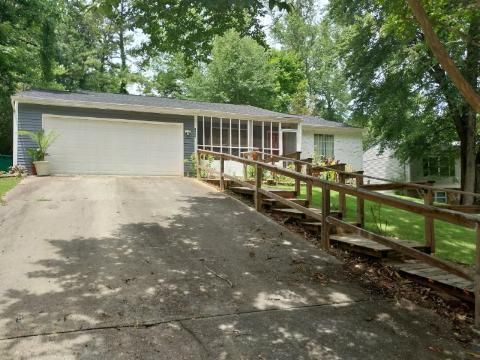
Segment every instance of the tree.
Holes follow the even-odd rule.
[[[224,36],[215,38],[213,45],[211,60],[208,64],[197,68],[187,82],[188,96],[190,98],[216,102],[222,102],[238,104],[245,104],[269,108],[272,107],[274,77],[273,68],[269,62],[269,53],[253,39],[248,37],[241,37],[239,33],[230,30]]]
[[[153,78],[149,79],[148,78],[142,79],[143,91],[146,94],[154,94],[165,97],[182,98],[186,97],[187,90],[186,87],[186,81],[191,74],[191,69],[186,65],[182,54],[177,53],[172,55],[165,54],[160,56],[149,58],[148,63],[144,64],[147,73],[154,73]]]
[[[164,53],[172,54],[182,53],[189,64],[207,60],[211,50],[214,38],[223,34],[232,29],[236,31],[242,36],[249,36],[264,45],[264,34],[259,18],[267,13],[268,8],[290,9],[289,0],[271,0],[267,2],[262,0],[220,0],[216,1],[208,0],[185,1],[177,0],[160,0],[156,1],[144,0],[133,0],[133,7],[137,10],[135,24],[149,39],[143,48],[152,56]],[[114,0],[101,0],[105,1],[116,1]]]
[[[330,120],[343,121],[348,120],[348,104],[350,99],[346,79],[344,75],[344,65],[340,59],[337,46],[338,30],[336,26],[327,19],[319,16],[314,0],[296,0],[295,5],[295,10],[287,14],[281,14],[275,18],[272,34],[283,48],[293,52],[301,59],[303,71],[306,82],[308,112],[322,116]]]
[[[95,3],[92,7],[94,9],[105,17],[105,20],[109,25],[114,35],[113,38],[113,42],[117,47],[120,63],[120,86],[118,92],[123,93],[127,93],[127,86],[129,79],[130,71],[127,63],[128,51],[132,42],[132,35],[130,34],[135,28],[135,24],[137,13],[133,0],[102,0]]]
[[[306,83],[301,60],[295,52],[287,50],[270,50],[269,64],[273,67],[274,87],[274,95],[272,109],[281,112],[303,114],[307,112],[306,103]]]
[[[0,2],[0,153],[12,153],[12,110],[10,98],[21,84],[43,84],[51,80],[52,56],[53,43],[51,17],[56,4],[52,1],[47,0],[43,1],[37,0],[8,0]]]
[[[477,154],[477,136],[475,115],[426,46],[424,34],[418,26],[405,2],[399,0],[386,2],[379,0],[367,0],[359,2],[350,0],[336,0],[331,2],[329,14],[337,23],[346,27],[342,40],[343,46],[342,55],[345,59],[347,73],[354,97],[354,120],[369,126],[371,138],[383,146],[392,146],[404,159],[413,158],[421,154],[426,156],[455,151],[454,141],[460,140],[460,152],[462,172],[462,189],[473,192],[475,180],[475,158]],[[428,11],[434,19],[436,32],[448,47],[450,55],[474,88],[478,89],[479,65],[480,60],[478,48],[480,33],[478,28],[480,12],[474,10],[475,4],[460,6],[448,1],[429,2]],[[466,196],[463,203],[469,203],[472,199]]]

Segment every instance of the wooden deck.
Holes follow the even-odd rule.
[[[474,282],[467,280],[448,272],[419,261],[411,260],[399,263],[387,263],[394,268],[403,276],[423,285],[445,291],[451,295],[471,303],[474,302]]]
[[[383,258],[399,254],[389,247],[355,234],[336,234],[334,235],[330,235],[331,242],[336,246],[343,249],[377,258]],[[412,241],[391,239],[396,242],[409,247],[428,253],[430,252],[430,248],[428,246]]]

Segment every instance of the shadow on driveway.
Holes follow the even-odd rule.
[[[0,302],[0,354],[5,358],[169,358],[173,359],[220,358],[286,358],[350,359],[355,358],[437,358],[439,353],[450,354],[460,351],[459,347],[448,340],[448,327],[437,317],[424,310],[408,309],[381,299],[372,299],[357,286],[346,279],[339,262],[302,239],[224,195],[205,189],[203,196],[179,196],[181,205],[175,215],[149,222],[122,223],[111,236],[43,240],[55,249],[51,256],[33,262],[38,269],[25,274],[31,287],[20,285],[4,290]]]

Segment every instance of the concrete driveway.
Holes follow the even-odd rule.
[[[406,307],[391,301],[372,298],[356,285],[344,278],[341,264],[309,243],[235,200],[193,180],[177,178],[103,177],[83,177],[28,178],[7,195],[7,204],[0,207],[0,358],[123,359],[296,359],[437,358],[443,351],[450,357],[460,356],[462,349],[449,339],[450,327],[428,311]]]

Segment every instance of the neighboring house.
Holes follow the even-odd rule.
[[[334,159],[351,166],[351,170],[356,171],[363,169],[363,129],[342,123],[325,120],[319,117],[313,116],[300,116],[303,120],[302,127],[302,158],[325,156]]]
[[[379,146],[374,146],[365,151],[363,157],[364,173],[367,175],[392,180],[408,182],[417,182],[434,181],[436,186],[448,188],[460,188],[460,181],[461,175],[460,164],[460,160],[455,158],[442,156],[434,157],[419,157],[410,161],[405,163],[396,158],[393,150],[388,148],[381,152]],[[435,197],[437,202],[446,202],[446,196],[445,192],[436,192]],[[371,184],[379,181],[370,180]]]
[[[357,169],[361,169],[361,160],[349,156],[361,148],[361,130],[322,120],[323,125],[310,124],[307,118],[275,112],[251,106],[213,103],[172,99],[150,96],[126,95],[89,92],[75,92],[40,90],[31,90],[18,93],[11,98],[14,109],[14,164],[23,165],[30,169],[31,161],[26,150],[34,145],[29,137],[17,134],[19,130],[54,130],[59,136],[50,148],[48,158],[52,174],[103,174],[126,175],[181,175],[191,171],[189,161],[196,149],[206,149],[235,155],[255,149],[271,154],[287,154],[301,150],[304,144],[302,138],[309,139],[312,131],[334,136],[334,154],[339,161],[350,163]],[[302,134],[302,123],[305,119],[305,135]],[[302,153],[310,155],[313,148]]]

